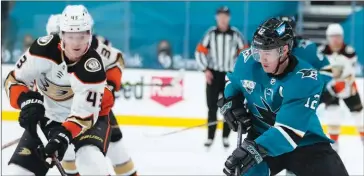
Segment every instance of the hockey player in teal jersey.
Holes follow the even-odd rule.
[[[295,30],[296,26],[296,22],[294,17],[285,16],[281,16],[277,19],[287,22],[293,29],[294,37],[294,42],[292,52],[298,59],[303,59],[310,64],[316,69],[321,72],[325,72],[325,71],[329,65],[330,64],[328,58],[319,51],[318,50],[317,44],[312,41],[296,34]],[[325,75],[324,74],[323,77],[326,83],[332,79],[332,77]]]
[[[316,69],[322,73],[322,72],[326,72],[329,67],[329,61],[327,57],[318,50],[317,44],[310,40],[297,35],[296,32],[296,19],[293,17],[285,16],[281,16],[277,18],[283,21],[285,21],[293,28],[294,36],[294,42],[292,52],[296,57],[300,59],[304,59]],[[322,77],[326,84],[327,83],[333,78],[328,74],[323,74]],[[323,102],[324,101],[326,97],[325,96],[321,96],[321,100],[320,98],[319,104]],[[293,174],[289,171],[287,171],[287,176],[292,176],[295,174]],[[325,85],[322,92],[327,92],[327,89]]]
[[[293,40],[293,34],[292,27],[286,22],[273,18],[263,23],[255,32],[251,48],[242,52],[235,65],[234,71],[229,73],[222,102],[221,112],[232,130],[236,132],[238,123],[242,124],[244,130],[248,132],[248,136],[241,145],[230,155],[225,163],[224,174],[233,176],[236,167],[241,167],[242,175],[274,175],[286,168],[299,176],[323,175],[327,176],[336,175],[348,175],[346,169],[337,153],[331,148],[330,139],[326,137],[316,114],[316,109],[324,84],[321,75],[308,63],[292,54]],[[246,100],[246,107],[241,101]]]

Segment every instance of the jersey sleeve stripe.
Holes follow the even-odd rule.
[[[84,117],[71,116],[67,118],[67,120],[62,124],[66,124],[66,126],[65,126],[72,134],[73,138],[78,136],[79,135],[83,133],[92,127],[94,123],[94,116],[92,113],[91,115]],[[70,122],[78,125],[79,126],[72,125],[69,123],[66,122]]]
[[[279,127],[275,127],[284,137],[294,149],[295,147],[296,149],[297,145],[295,142],[286,131],[282,128],[278,126]]]
[[[18,105],[18,99],[21,93],[30,91],[29,90],[29,88],[23,83],[22,82],[15,79],[14,73],[12,70],[8,75],[4,83],[4,87],[7,95],[10,101],[11,106],[16,109],[20,109],[20,107]]]
[[[298,130],[283,124],[277,122],[273,125],[276,127],[282,127],[286,128],[290,130],[300,137],[302,138],[305,134],[305,132]]]
[[[78,136],[81,132],[82,130],[82,126],[77,123],[76,123],[72,121],[65,121],[62,125],[72,134],[72,138],[74,138]]]
[[[198,44],[197,49],[196,48],[197,52],[204,53],[206,56],[208,53],[208,48],[202,45],[203,44]]]

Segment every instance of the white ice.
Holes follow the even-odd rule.
[[[231,145],[230,149],[226,151],[222,146],[221,135],[221,131],[218,131],[213,145],[209,151],[202,145],[207,135],[206,128],[195,129],[164,137],[150,137],[150,135],[156,135],[167,132],[177,130],[173,128],[141,127],[131,126],[122,126],[123,135],[123,139],[127,149],[133,159],[138,171],[139,175],[223,175],[222,171],[224,162],[227,157],[236,146],[236,134],[232,133],[230,137]],[[340,154],[348,170],[350,175],[364,175],[363,166],[363,146],[358,136],[341,136],[339,140],[340,148]],[[16,122],[2,122],[1,132],[2,140],[2,145],[21,136],[23,131]],[[9,171],[7,167],[7,163],[15,149],[15,145],[2,151],[1,168],[2,175],[6,175]],[[48,175],[59,175],[56,169],[51,169]]]

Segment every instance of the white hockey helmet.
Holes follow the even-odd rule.
[[[46,30],[48,35],[54,34],[58,34],[60,31],[60,20],[61,14],[52,14],[49,18],[46,26]]]
[[[89,32],[90,36],[88,40],[88,47],[85,52],[88,50],[91,45],[92,38],[92,34],[93,20],[86,7],[82,5],[70,5],[66,6],[61,15],[60,20],[60,38],[63,39],[63,33],[66,32],[85,32],[85,31]],[[61,47],[64,51],[64,44],[62,39],[61,42]]]
[[[326,31],[326,36],[328,37],[334,35],[339,35],[344,36],[344,31],[341,25],[337,23],[333,23],[333,24],[328,25],[328,27]]]
[[[61,17],[60,24],[60,31],[63,32],[76,32],[91,31],[93,25],[93,21],[91,16],[85,6],[81,5],[68,5],[64,10]]]

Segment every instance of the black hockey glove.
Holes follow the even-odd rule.
[[[231,129],[235,132],[237,131],[238,127],[238,123],[241,123],[242,125],[243,134],[245,134],[250,128],[252,124],[251,121],[251,117],[243,102],[243,97],[241,96],[237,96],[226,99],[222,98],[218,100],[218,107],[220,107],[220,112],[223,116],[230,129]]]
[[[21,93],[17,101],[18,105],[21,109],[19,117],[19,123],[21,127],[22,127],[30,133],[33,137],[37,137],[37,124],[39,120],[45,116],[45,109],[43,105],[43,96],[38,92],[30,91],[25,93]]]
[[[267,153],[264,148],[258,145],[253,141],[252,141],[245,139],[240,148],[235,149],[232,154],[228,158],[225,163],[225,167],[222,171],[228,176],[234,176],[236,167],[241,167],[241,173],[239,175],[245,174],[250,168],[262,162],[264,157],[268,154]]]
[[[67,149],[72,139],[72,135],[71,134],[64,126],[60,125],[60,126],[55,127],[50,130],[49,135],[48,135],[50,139],[44,149],[46,159],[55,156],[60,160],[61,162]],[[48,164],[48,167],[53,167],[54,163],[54,162],[50,163],[46,163]]]

